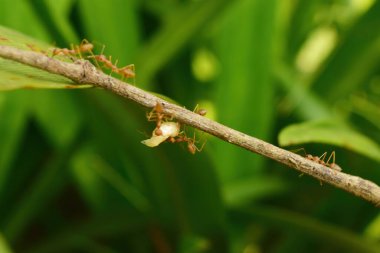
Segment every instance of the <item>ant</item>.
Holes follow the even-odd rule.
[[[199,105],[197,104],[194,109],[193,112],[194,112],[202,116],[205,116],[207,114],[207,110],[202,108],[198,108]]]
[[[118,73],[119,70],[116,65],[118,61],[117,59],[114,65],[112,62],[111,56],[109,56],[108,60],[107,57],[105,55],[101,54],[99,55],[88,56],[90,57],[88,58],[93,58],[97,61],[95,62],[99,62],[103,63],[103,66],[107,68],[111,69],[111,73],[114,72]]]
[[[81,53],[91,53],[92,55],[92,51],[94,47],[94,45],[85,39],[83,39],[79,46],[75,46],[71,45],[71,49],[65,48],[54,48],[52,54],[54,56],[59,55],[74,56],[79,55],[82,59]]]
[[[327,152],[323,153],[320,158],[322,163],[320,163],[334,170],[338,171],[342,171],[342,168],[338,165],[335,163],[335,151],[332,151],[328,159],[327,158],[327,162],[325,164],[324,160],[327,154]],[[332,157],[332,163],[329,163],[331,159]]]
[[[134,64],[131,64],[126,66],[122,68],[118,68],[117,66],[118,60],[115,61],[115,64],[112,63],[112,56],[110,56],[107,58],[103,53],[105,48],[104,44],[100,55],[94,55],[87,57],[90,58],[94,58],[98,66],[99,66],[98,63],[99,62],[103,63],[103,67],[107,68],[111,70],[111,74],[114,72],[120,75],[124,78],[128,79],[129,78],[134,78],[135,76],[134,68]]]
[[[302,148],[298,150],[302,150],[305,152],[305,156],[303,156],[307,159],[317,163],[328,167],[334,170],[338,171],[342,171],[342,168],[338,165],[335,162],[335,151],[332,151],[332,152],[327,160],[327,162],[325,162],[325,157],[326,159],[327,152],[325,152],[320,156],[314,156],[310,154],[307,154],[304,148]],[[331,159],[332,159],[332,163],[329,163]]]
[[[196,143],[195,136],[195,132],[193,138],[189,138],[185,135],[177,138],[176,141],[177,142],[187,142],[187,147],[189,152],[194,155],[197,151],[200,152],[202,151],[206,142],[205,141],[199,149],[195,144]]]
[[[156,121],[156,129],[154,133],[158,136],[162,135],[162,131],[160,128],[163,122],[167,120],[165,119],[172,119],[172,117],[170,117],[164,114],[163,111],[163,107],[161,103],[157,102],[154,108],[153,109],[147,116],[148,121]]]
[[[162,135],[162,132],[160,128],[162,123],[163,117],[164,119],[163,109],[162,105],[158,102],[157,101],[155,106],[150,113],[147,114],[147,117],[148,121],[156,121],[156,127],[155,134],[158,135]]]
[[[45,55],[47,55],[47,52],[43,50],[42,50],[36,46],[32,44],[26,43],[26,46],[32,51],[44,54]]]
[[[130,78],[135,78],[135,70],[134,72],[135,67],[134,64],[130,64],[122,68],[118,69],[118,74],[122,75],[122,77],[127,79]]]

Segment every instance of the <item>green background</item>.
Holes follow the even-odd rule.
[[[27,86],[7,88],[6,64],[0,66],[0,219],[0,252],[138,252],[170,253],[222,252],[380,252],[380,216],[377,208],[363,200],[306,176],[300,177],[297,172],[275,162],[207,135],[196,133],[201,143],[207,139],[204,149],[195,155],[188,153],[186,145],[165,143],[156,148],[148,148],[140,143],[154,129],[154,123],[147,122],[144,108],[101,89],[40,89],[36,81]],[[208,110],[208,117],[238,130],[277,145],[284,145],[290,150],[302,147],[309,153],[317,155],[335,150],[337,162],[345,172],[380,183],[380,1],[340,0],[143,0],[137,1],[105,0],[0,0],[0,24],[55,46],[67,47],[85,38],[95,44],[97,54],[105,44],[105,53],[118,61],[119,66],[135,63],[137,77],[132,82],[143,89],[164,95],[191,109],[197,105]]]

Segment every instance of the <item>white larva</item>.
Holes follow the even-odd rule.
[[[156,147],[170,137],[174,137],[178,136],[180,131],[180,127],[179,123],[175,122],[163,122],[160,127],[162,134],[158,135],[156,133],[157,128],[154,129],[152,133],[152,137],[150,139],[144,140],[141,143],[149,147]]]

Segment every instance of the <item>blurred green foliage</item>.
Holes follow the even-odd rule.
[[[203,151],[195,156],[188,153],[184,145],[163,144],[153,150],[139,143],[155,128],[145,118],[146,110],[131,102],[104,91],[96,89],[71,90],[41,89],[4,91],[8,89],[45,87],[65,88],[56,83],[40,84],[36,79],[10,83],[5,81],[13,78],[20,66],[1,59],[0,66],[0,160],[0,252],[179,252],[183,253],[208,252],[380,252],[380,216],[377,209],[363,200],[307,177],[303,177],[279,164],[214,138],[198,134],[199,138],[208,140]],[[336,151],[338,164],[347,172],[380,183],[379,157],[380,129],[380,2],[367,0],[285,0],[139,0],[63,0],[17,1],[1,0],[0,5],[0,24],[50,44],[64,48],[85,38],[95,43],[98,54],[105,44],[105,53],[119,60],[119,66],[134,63],[137,71],[136,85],[150,91],[162,94],[190,108],[198,104],[210,112],[207,116],[231,127],[275,144],[282,129],[280,142],[285,145],[298,145],[313,154]],[[0,39],[8,36],[2,32]]]

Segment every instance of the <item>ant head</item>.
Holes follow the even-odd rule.
[[[158,127],[155,131],[155,134],[158,136],[162,135],[163,133],[161,129],[159,128]]]
[[[207,114],[207,110],[205,109],[200,108],[200,109],[197,110],[197,114],[202,115],[200,116],[205,116]]]
[[[81,51],[84,52],[92,52],[93,48],[94,48],[93,44],[87,42],[87,43],[82,44],[80,47]]]
[[[163,107],[161,103],[157,102],[154,108],[157,113],[162,113],[163,111]]]

